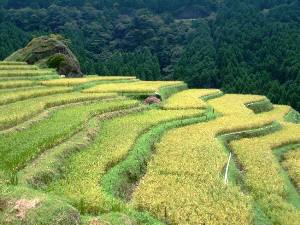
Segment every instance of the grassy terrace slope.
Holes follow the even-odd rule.
[[[134,77],[129,77],[121,76],[123,77],[117,76],[108,76],[104,77],[95,76],[91,76],[87,77],[74,79],[67,79],[69,78],[53,80],[43,81],[40,83],[46,86],[74,86],[88,83],[97,82],[117,81],[123,80],[126,81],[134,81],[137,79]]]
[[[250,129],[267,125],[277,118],[283,117],[289,110],[280,107],[275,110],[259,115],[255,115],[252,111],[245,107],[248,102],[261,100],[261,96],[226,95],[208,102],[214,108],[224,115],[215,120],[204,123],[188,126],[171,131],[167,133],[156,147],[156,153],[153,159],[149,164],[147,173],[136,190],[133,196],[133,204],[140,209],[145,209],[151,212],[159,218],[171,224],[177,224],[181,221],[188,221],[192,224],[198,224],[207,223],[218,224],[218,221],[223,221],[227,224],[251,224],[252,219],[251,206],[251,200],[241,192],[236,186],[225,186],[222,177],[222,172],[228,158],[226,153],[217,140],[217,135]],[[178,195],[178,190],[181,190],[180,195]],[[230,211],[226,210],[230,207]]]
[[[52,88],[43,87],[39,87],[37,88],[33,88],[23,91],[25,90],[18,90],[3,92],[0,93],[0,105],[2,105],[15,102],[18,101],[32,98],[41,96],[45,96],[54,94],[70,92],[73,90],[69,88],[54,87]]]
[[[214,225],[225,224],[267,224],[298,225],[300,220],[299,169],[300,128],[298,113],[288,106],[273,105],[265,96],[226,94],[214,89],[188,89],[185,83],[177,81],[139,81],[135,77],[89,76],[75,79],[61,78],[52,70],[46,70],[20,62],[0,62],[0,224],[40,225],[45,224],[66,225],[81,224],[85,225],[106,224],[118,225],[123,224],[210,224]],[[145,105],[143,99],[158,92],[162,97],[162,103],[154,106]]]
[[[68,165],[65,178],[50,185],[50,191],[62,196],[66,196],[70,199],[72,203],[84,213],[90,213],[95,215],[112,211],[118,211],[124,213],[130,213],[123,202],[111,197],[104,189],[99,186],[99,182],[110,168],[122,161],[127,155],[138,136],[153,126],[172,120],[180,119],[187,117],[197,116],[200,113],[195,110],[186,111],[186,110],[177,112],[173,111],[165,111],[154,109],[147,111],[138,113],[134,115],[130,115],[114,119],[110,121],[105,121],[100,125],[102,128],[100,134],[89,148],[73,156],[68,163]],[[140,223],[145,220],[139,220]]]
[[[25,87],[35,86],[36,84],[36,83],[32,81],[22,80],[17,80],[13,81],[7,80],[9,81],[4,81],[0,82],[0,89],[14,88]]]
[[[289,152],[284,155],[283,167],[287,170],[296,186],[299,191],[300,189],[300,144],[297,148],[292,151]]]
[[[159,93],[161,94],[162,98],[166,98],[170,96],[170,95],[179,91],[179,90],[183,90],[187,88],[185,83],[178,81],[152,81],[148,82],[144,81],[138,81],[140,82],[135,82],[125,85],[112,83],[114,84],[100,84],[82,91],[85,93],[109,93],[114,92],[118,93],[122,95],[131,96],[148,96],[152,94]]]
[[[222,92],[218,90],[212,89],[189,89],[175,94],[168,99],[163,106],[164,109],[196,109],[207,108],[208,106],[207,101],[206,103],[205,99],[210,97],[222,95]]]
[[[1,112],[2,114],[0,120],[0,128],[1,130],[13,127],[22,123],[43,112],[49,112],[49,109],[54,109],[59,107],[57,106],[64,106],[79,103],[83,103],[89,101],[94,101],[104,99],[117,97],[117,95],[112,93],[98,94],[87,94],[76,92],[71,93],[50,95],[31,99],[27,99],[22,101],[17,101],[17,102],[2,106],[0,106]]]

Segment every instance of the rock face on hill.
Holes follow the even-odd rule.
[[[43,68],[48,67],[52,68],[56,68],[58,73],[62,75],[66,75],[68,77],[81,77],[82,74],[79,63],[76,57],[68,47],[67,45],[68,43],[66,39],[59,35],[52,35],[48,36],[43,36],[33,39],[26,47],[15,52],[7,58],[6,57],[5,61],[24,61],[30,64],[36,64]]]

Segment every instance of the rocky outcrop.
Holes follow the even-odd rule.
[[[79,63],[76,57],[68,47],[68,41],[59,35],[50,35],[48,36],[43,36],[33,39],[26,47],[15,52],[7,58],[6,57],[5,61],[23,61],[29,64],[36,64],[43,68],[55,68],[59,74],[64,75],[68,77],[81,77],[82,74]]]

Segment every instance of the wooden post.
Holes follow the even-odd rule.
[[[227,186],[228,183],[228,174],[229,166],[232,155],[232,153],[230,153],[226,168],[224,182]]]

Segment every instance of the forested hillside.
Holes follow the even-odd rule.
[[[296,0],[146,0],[30,0],[0,0],[0,59],[4,59],[14,51],[25,45],[32,37],[52,33],[59,33],[71,40],[71,48],[77,56],[85,73],[90,74],[137,75],[140,79],[149,80],[163,80],[176,79],[186,81],[190,87],[217,87],[227,92],[250,93],[267,95],[275,103],[283,103],[292,105],[296,110],[300,108],[300,3]]]

